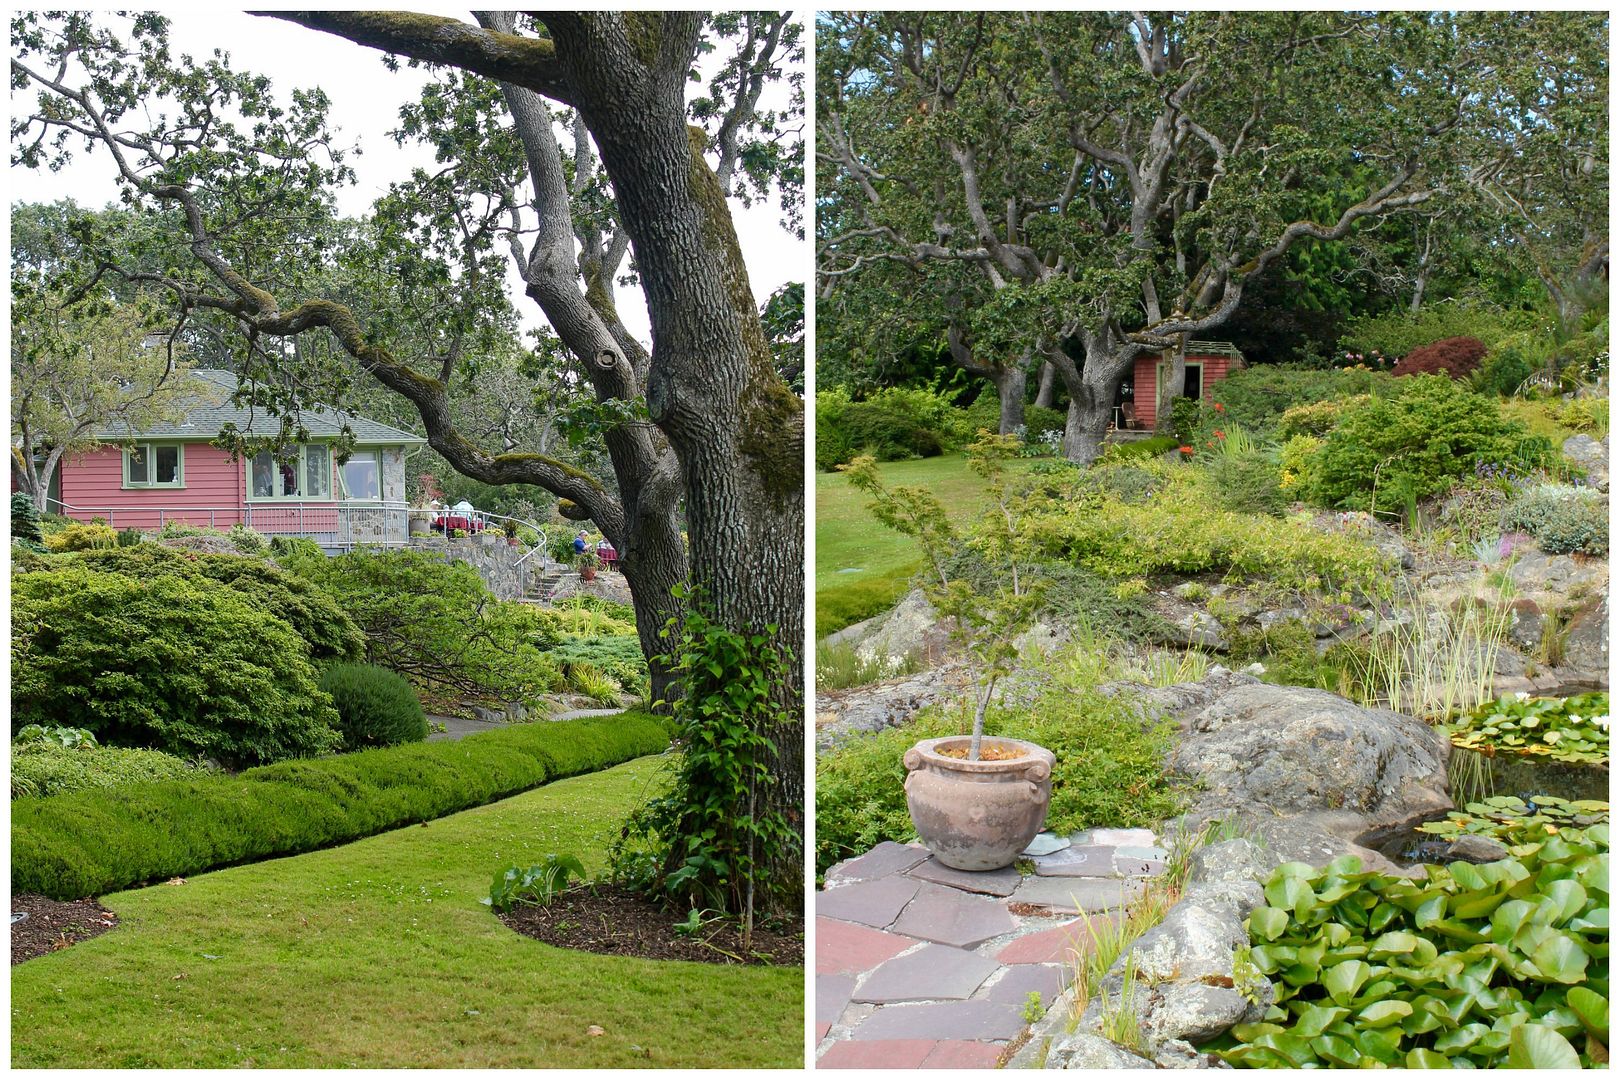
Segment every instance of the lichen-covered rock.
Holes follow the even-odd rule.
[[[1570,620],[1564,644],[1564,665],[1578,670],[1606,674],[1608,669],[1607,643],[1608,633],[1608,606],[1606,593],[1602,598],[1578,611]]]
[[[1183,734],[1170,760],[1171,769],[1198,780],[1204,788],[1198,803],[1206,813],[1223,808],[1239,813],[1262,807],[1284,816],[1321,810],[1353,810],[1375,824],[1390,823],[1448,807],[1446,763],[1450,746],[1438,732],[1415,719],[1385,710],[1365,709],[1326,691],[1264,684],[1249,680],[1223,689],[1204,708],[1182,718]]]
[[[1078,1032],[1063,1037],[1052,1045],[1044,1067],[1051,1069],[1156,1069],[1153,1061],[1130,1052],[1101,1036],[1083,1032]]]
[[[1174,983],[1163,989],[1148,1016],[1150,1037],[1158,1041],[1181,1040],[1196,1046],[1215,1038],[1243,1020],[1253,1006],[1234,989],[1201,983]]]
[[[1565,456],[1586,471],[1588,483],[1599,491],[1606,492],[1608,487],[1608,435],[1600,441],[1584,434],[1577,434],[1565,440],[1561,447]]]

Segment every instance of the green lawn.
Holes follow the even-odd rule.
[[[818,638],[887,609],[907,590],[910,576],[920,567],[922,556],[914,540],[877,523],[866,509],[870,497],[851,488],[843,474],[818,472],[816,479],[816,625]],[[958,523],[966,524],[986,503],[983,480],[968,470],[965,458],[958,454],[928,459],[885,463],[879,467],[884,484],[918,486],[933,492]]]
[[[803,968],[741,967],[614,958],[553,948],[507,931],[480,902],[498,866],[538,863],[547,852],[575,853],[594,871],[625,814],[643,795],[665,759],[647,757],[592,775],[563,780],[507,800],[336,848],[199,875],[180,886],[162,885],[103,897],[123,923],[108,934],[12,969],[12,1066],[17,1067],[695,1067],[800,1067],[804,1043]]]

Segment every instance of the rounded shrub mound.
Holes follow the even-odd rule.
[[[423,741],[428,733],[428,721],[415,691],[405,678],[387,669],[365,664],[338,663],[327,667],[319,687],[331,696],[339,716],[345,751]]]
[[[11,763],[11,797],[50,796],[93,788],[107,788],[143,782],[187,778],[195,775],[194,766],[185,760],[161,751],[98,746],[71,748],[52,742],[13,743]]]
[[[35,723],[86,728],[107,744],[154,748],[187,757],[208,756],[230,765],[263,763],[332,752],[340,743],[337,714],[318,686],[306,643],[274,614],[234,590],[189,577],[162,574],[146,580],[74,566],[14,576],[12,604],[13,726]]]

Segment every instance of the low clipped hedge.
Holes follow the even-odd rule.
[[[12,891],[66,900],[101,894],[138,884],[266,858],[296,854],[351,841],[491,802],[566,777],[591,772],[666,749],[671,737],[665,720],[635,712],[561,722],[536,722],[447,742],[391,747],[320,759],[294,760],[248,770],[236,776],[127,785],[114,790],[80,792],[48,798],[19,798],[12,803]]]

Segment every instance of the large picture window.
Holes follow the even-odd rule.
[[[345,499],[357,501],[381,501],[381,451],[357,451],[340,468],[339,477]]]
[[[308,444],[298,448],[297,456],[289,460],[279,460],[269,451],[260,452],[248,461],[249,485],[249,498],[256,500],[286,499],[319,500],[331,498],[331,460],[329,448],[323,444]]]
[[[183,444],[140,443],[124,449],[124,488],[164,487],[173,488],[183,487]]]

